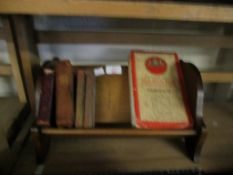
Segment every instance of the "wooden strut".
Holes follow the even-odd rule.
[[[197,163],[201,160],[200,159],[201,151],[207,136],[207,131],[204,127],[204,129],[198,133],[196,134],[198,135],[185,137],[185,142],[188,153],[193,161]]]
[[[43,164],[46,159],[49,149],[50,145],[50,137],[46,135],[41,133],[41,129],[36,127],[32,128],[31,129],[32,138],[35,144],[36,158],[36,163],[39,164]]]
[[[201,151],[207,136],[207,130],[204,123],[203,118],[203,112],[204,94],[203,85],[200,72],[199,71],[193,64],[189,63],[185,63],[181,60],[181,64],[183,72],[186,89],[188,94],[188,98],[189,104],[194,121],[194,128],[196,131],[196,135],[192,136],[186,136],[185,139],[185,143],[189,154],[194,162],[199,162]]]

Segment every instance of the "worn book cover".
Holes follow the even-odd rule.
[[[80,69],[78,69],[76,75],[77,75],[76,92],[76,112],[75,121],[75,125],[77,128],[81,128],[83,127],[84,111],[85,94],[85,74],[84,70]]]
[[[43,68],[41,76],[41,89],[39,106],[39,110],[37,120],[36,118],[37,125],[42,126],[50,126],[50,121],[52,113],[54,89],[54,70],[49,68]]]
[[[58,127],[71,127],[73,126],[74,118],[74,113],[73,94],[73,75],[72,66],[69,60],[62,60],[64,61],[59,61],[56,65],[56,123]]]
[[[180,66],[178,57],[176,53],[142,52],[144,51],[132,51],[130,56],[129,65],[129,75],[131,100],[131,104],[132,124],[138,128],[152,128],[164,129],[162,128],[177,129],[188,128],[192,126],[191,114],[189,108],[185,86],[183,78],[183,74]]]
[[[93,72],[94,71],[90,69],[85,71],[86,78],[85,93],[85,103],[84,120],[84,128],[93,128],[95,124],[95,90],[96,86],[95,77]]]

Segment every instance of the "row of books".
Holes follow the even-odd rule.
[[[39,107],[38,115],[36,120],[38,126],[48,127],[52,126],[69,128],[73,127],[82,128],[90,128],[94,127],[95,123],[95,77],[92,69],[77,69],[73,70],[72,66],[69,60],[61,60],[56,59],[51,61],[47,61],[43,64],[41,74],[41,87]]]
[[[192,118],[188,102],[182,69],[177,54],[173,53],[155,52],[132,51],[130,56],[128,69],[129,75],[130,98],[131,112],[131,117],[132,125],[137,128],[152,129],[163,129],[165,128],[180,129],[192,127]],[[92,69],[85,70],[83,69],[79,69],[73,74],[72,66],[68,60],[62,61],[54,60],[44,64],[43,68],[41,86],[41,94],[39,110],[39,115],[37,119],[38,125],[47,126],[53,125],[60,127],[67,127],[90,128],[94,127],[95,109],[95,77]],[[73,84],[73,77],[75,77],[75,87]],[[55,116],[54,120],[51,116]],[[75,99],[74,98],[74,94],[76,94]]]

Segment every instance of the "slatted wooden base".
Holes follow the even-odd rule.
[[[135,172],[170,171],[188,169],[197,169],[207,173],[220,172],[233,172],[233,142],[232,138],[233,130],[233,103],[220,103],[206,102],[204,106],[204,115],[208,131],[208,136],[203,148],[200,162],[198,164],[193,162],[187,158],[186,152],[181,140],[177,139],[148,137],[144,137],[140,139],[136,138],[122,137],[95,138],[91,137],[63,137],[53,138],[51,141],[51,148],[45,163],[43,174],[78,174],[82,172]],[[34,144],[29,140],[24,149],[13,171],[13,175],[33,174],[36,169],[34,152]]]
[[[129,127],[130,118],[129,111],[129,103],[127,93],[127,77],[125,73],[123,76],[114,76],[110,78],[106,76],[97,79],[97,95],[106,99],[97,98],[96,104],[99,108],[96,116],[97,122],[97,127],[93,129],[79,129],[37,128],[32,130],[37,146],[37,150],[43,151],[38,153],[38,162],[43,163],[47,154],[40,153],[47,153],[49,146],[49,141],[52,136],[53,138],[49,156],[49,159],[46,164],[48,174],[55,172],[66,172],[74,173],[80,171],[104,171],[102,170],[111,171],[118,170],[136,171],[176,169],[199,168],[209,171],[227,171],[232,170],[233,155],[232,144],[232,108],[232,104],[206,104],[204,110],[204,116],[207,123],[210,138],[207,138],[207,142],[204,146],[203,154],[200,164],[195,164],[187,158],[186,152],[182,140],[183,136],[196,137],[197,130],[173,131],[158,131],[147,131],[134,129]],[[179,135],[180,139],[175,138],[171,143],[168,137],[173,136]],[[108,94],[115,94],[112,96],[106,95],[104,92],[108,92]],[[107,103],[106,98],[112,103]],[[100,136],[97,138],[91,138],[94,136]],[[31,165],[23,163],[27,167]],[[102,137],[107,135],[107,139]],[[157,138],[160,136],[167,138]],[[53,137],[60,136],[57,139]],[[32,150],[29,154],[33,154]],[[151,144],[151,147],[146,147]],[[132,136],[137,138],[128,137]]]

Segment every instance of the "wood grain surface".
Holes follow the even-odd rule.
[[[195,46],[209,48],[214,48],[218,47],[231,48],[233,47],[233,36],[215,35],[204,35],[206,34],[198,35],[178,34],[148,33],[138,32],[134,33],[126,32],[97,32],[65,31],[37,31],[37,37],[39,43],[97,43],[106,44],[110,43],[121,44],[133,44],[156,45],[162,45]]]
[[[88,0],[84,1],[78,0],[55,0],[51,1],[43,0],[26,0],[22,1],[14,0],[9,0],[5,1],[0,1],[0,13],[5,14],[13,14],[54,15],[68,15],[91,16],[113,17],[124,18],[138,18],[151,19],[172,20],[193,21],[216,22],[220,22],[233,23],[233,11],[231,6],[218,5],[196,4],[192,3],[160,2],[136,1],[112,1],[110,0],[106,1],[102,0]]]
[[[4,64],[0,64],[0,75],[3,76],[7,76],[12,75],[12,73],[11,66],[9,65]]]

